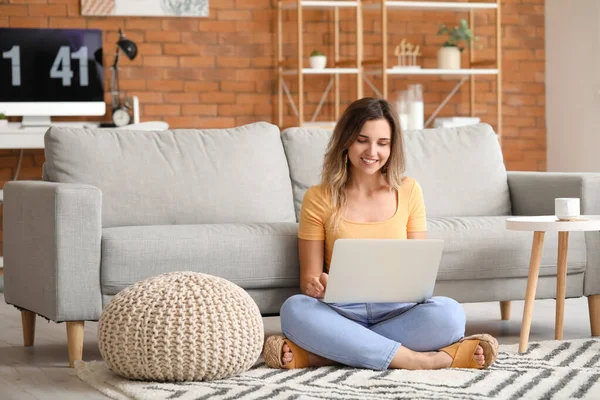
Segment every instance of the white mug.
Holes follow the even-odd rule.
[[[580,216],[580,198],[555,198],[555,214],[558,219],[565,220],[572,219],[576,218]]]

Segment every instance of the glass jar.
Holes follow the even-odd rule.
[[[407,116],[406,129],[411,130],[424,129],[424,107],[422,85],[420,84],[410,84],[408,88],[406,96],[406,112]]]

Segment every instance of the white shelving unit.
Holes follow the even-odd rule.
[[[388,0],[386,4],[388,8],[401,8],[407,10],[443,10],[456,11],[486,9],[494,9],[498,7],[496,3],[468,2],[434,1],[398,1]],[[355,8],[357,1],[347,0],[300,0],[300,6],[305,9],[318,9],[345,8]],[[283,9],[298,9],[298,1],[294,0],[281,1]],[[373,3],[363,3],[363,9],[380,9],[382,5]]]
[[[335,97],[335,118],[337,119],[340,113],[340,88],[339,75],[356,74],[357,93],[359,98],[363,96],[363,49],[362,0],[349,1],[335,0],[330,1],[318,0],[297,0],[291,1],[277,0],[277,22],[278,44],[277,48],[278,70],[278,126],[283,126],[283,99],[284,93],[298,119],[298,126],[306,126],[304,112],[304,81],[305,75],[331,75],[330,80],[312,117],[310,122],[320,124],[316,119],[329,92],[333,90]],[[315,9],[332,10],[334,14],[334,51],[333,68],[315,69],[303,67],[303,9]],[[345,61],[340,61],[340,33],[339,14],[341,8],[356,9],[356,42],[357,52],[355,60]],[[297,31],[298,39],[297,60],[287,63],[283,58],[283,46],[282,19],[284,10],[295,10],[297,18]],[[284,80],[284,76],[297,75],[298,83],[298,101],[297,106]]]
[[[494,9],[499,6],[495,3],[467,2],[451,2],[417,1],[387,1],[386,4],[387,8],[392,9],[416,10],[423,11],[430,10],[463,11],[475,10]],[[379,8],[380,6],[376,5],[366,6],[369,8]]]
[[[334,113],[336,121],[340,114],[340,98],[339,75],[356,74],[357,82],[357,98],[363,97],[363,80],[382,97],[388,99],[388,78],[399,76],[435,75],[442,76],[461,76],[460,80],[428,120],[429,123],[441,109],[466,81],[470,80],[470,115],[474,117],[475,76],[488,75],[496,75],[497,85],[497,133],[501,141],[502,123],[502,106],[501,35],[501,0],[490,2],[409,1],[377,0],[373,1],[317,0],[278,0],[277,6],[278,60],[278,121],[280,128],[283,124],[283,101],[284,93],[298,118],[298,126],[333,126],[335,122],[317,122],[316,118],[329,92],[333,89],[335,97]],[[388,67],[388,11],[398,12],[403,11],[443,11],[468,13],[470,26],[475,34],[474,13],[479,10],[495,10],[496,18],[496,68],[435,69],[431,68],[411,69],[392,68]],[[311,9],[334,10],[334,67],[320,70],[303,67],[303,9]],[[381,12],[381,44],[382,50],[381,59],[365,61],[363,55],[362,12],[375,10]],[[340,23],[339,12],[340,8],[356,8],[356,23],[357,49],[356,60],[349,61],[340,61]],[[304,121],[304,79],[306,75],[330,75],[331,79],[310,122]],[[287,63],[283,58],[282,14],[284,10],[293,10],[297,11],[298,35],[298,49],[297,60]],[[283,77],[297,75],[298,83],[297,107]],[[382,77],[382,91],[376,89],[367,77],[377,75]],[[475,61],[475,50],[472,45],[469,54],[471,66]],[[380,68],[364,70],[367,65],[381,64]]]
[[[291,1],[280,1],[282,9],[296,9],[300,8],[311,9],[329,9],[337,7],[340,8],[353,8],[357,6],[357,1],[332,0],[328,1],[322,0],[303,0],[297,1],[293,0]]]
[[[422,69],[424,68],[411,70],[408,69],[406,70],[398,68],[387,68],[387,75],[495,75],[499,73],[498,69]]]
[[[309,75],[332,75],[351,74],[355,74],[359,72],[359,68],[326,68],[322,69],[302,68],[302,74]],[[284,75],[293,75],[297,74],[297,69],[291,69],[289,70],[285,70],[281,73]]]
[[[451,91],[428,119],[427,123],[431,122],[443,107],[465,82],[469,79],[469,100],[470,116],[474,117],[475,101],[475,75],[496,75],[497,105],[497,122],[496,131],[501,142],[502,136],[502,72],[501,67],[502,63],[501,54],[501,0],[497,0],[485,2],[461,2],[439,1],[405,1],[379,0],[379,4],[370,4],[364,9],[371,9],[378,8],[381,12],[382,33],[381,38],[382,51],[381,68],[378,74],[382,75],[383,87],[381,93],[382,97],[388,99],[388,76],[430,75],[455,75],[463,77]],[[496,67],[487,69],[475,68],[452,70],[435,69],[405,70],[388,67],[388,11],[397,12],[402,11],[444,11],[464,13],[468,13],[469,26],[476,36],[475,21],[475,12],[479,10],[494,10],[496,22]],[[470,45],[469,58],[470,66],[475,62],[475,47]]]
[[[332,130],[335,126],[336,121],[318,121],[316,122],[305,122],[303,126],[305,127],[312,128],[318,128]]]

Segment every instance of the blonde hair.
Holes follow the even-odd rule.
[[[389,102],[383,99],[371,98],[362,98],[349,105],[340,118],[335,127],[326,151],[321,177],[321,183],[326,188],[326,193],[330,200],[331,215],[327,223],[327,228],[334,233],[338,231],[343,209],[347,201],[346,188],[349,177],[349,168],[348,149],[358,137],[364,125],[367,121],[383,119],[387,120],[391,129],[391,144],[390,155],[385,165],[380,169],[391,189],[399,190],[405,169],[405,162],[402,133],[397,117]]]

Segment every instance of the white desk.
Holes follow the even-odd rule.
[[[39,127],[32,127],[22,128],[20,123],[9,123],[7,127],[0,127],[0,149],[44,149],[44,135],[49,127],[45,126]],[[148,121],[128,125],[117,128],[108,128],[108,129],[131,130],[154,131],[163,131],[169,128],[168,122],[160,121]],[[52,127],[88,128],[93,129],[99,127],[100,122],[92,122],[83,121],[79,122],[53,122]]]
[[[44,149],[44,135],[48,128],[44,126],[40,127],[33,127],[21,128],[21,123],[9,123],[7,127],[0,127],[0,149]],[[79,128],[86,127],[89,128],[97,128],[100,123],[94,122],[56,122],[51,124],[54,126]]]

